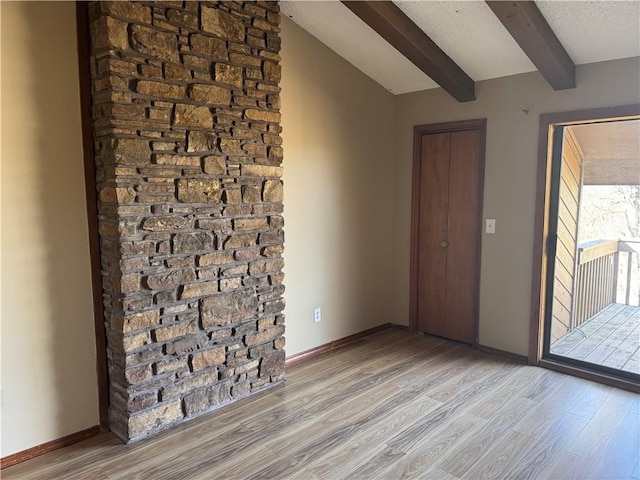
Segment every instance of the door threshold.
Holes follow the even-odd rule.
[[[629,380],[575,366],[562,363],[553,360],[545,359],[539,359],[538,366],[592,381],[640,394],[640,384],[631,380]]]

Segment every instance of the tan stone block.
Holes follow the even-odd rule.
[[[141,53],[160,59],[178,63],[179,59],[179,54],[177,40],[177,35],[173,33],[161,31],[156,28],[152,28],[139,25],[132,25],[131,32],[132,45],[135,50]],[[131,3],[129,2],[114,2],[117,3]]]
[[[261,177],[273,177],[282,178],[282,167],[276,166],[263,165],[255,164],[242,164],[241,169],[242,175],[248,176]]]
[[[180,269],[167,272],[148,276],[146,282],[149,289],[158,290],[169,288],[191,282],[195,280],[196,276],[193,269],[188,268],[186,269]]]
[[[213,235],[207,232],[199,231],[200,232],[186,233],[179,233],[174,235],[173,240],[173,253],[178,254],[196,253],[211,250],[213,249]]]
[[[255,345],[267,342],[272,340],[283,335],[285,330],[283,325],[278,325],[269,329],[253,334],[247,334],[245,337],[245,345],[250,346]]]
[[[225,41],[221,39],[211,37],[200,34],[193,34],[190,38],[191,47],[193,52],[202,54],[215,60],[228,60],[228,55]]]
[[[131,273],[122,274],[120,278],[120,292],[125,294],[130,293],[136,292],[140,290],[140,274],[136,272]]]
[[[242,280],[239,276],[235,278],[225,279],[220,280],[220,291],[223,292],[233,291],[239,289],[242,285]]]
[[[179,99],[184,97],[185,93],[185,87],[178,85],[152,81],[141,80],[136,83],[136,91],[141,94],[146,95],[163,98]]]
[[[129,352],[137,349],[149,344],[150,342],[148,333],[145,332],[134,335],[128,335],[123,338],[123,348],[125,352]]]
[[[246,67],[254,67],[253,69],[257,74],[258,77],[254,79],[261,79],[262,73],[260,69],[262,61],[259,57],[251,55],[247,55],[239,53],[229,53],[229,61],[233,63],[242,65]],[[248,76],[251,77],[250,73]]]
[[[100,6],[102,7],[102,11],[109,14],[145,23],[151,23],[151,13],[150,8],[134,2],[109,1],[107,2],[100,2]]]
[[[212,295],[218,292],[218,281],[207,281],[203,282],[195,283],[184,286],[180,299],[187,299],[196,298],[209,295]]]
[[[262,30],[268,31],[279,32],[280,30],[278,26],[260,18],[255,18],[253,22],[253,26]],[[275,14],[274,18],[272,14],[274,24],[279,22],[279,15]],[[271,13],[273,12],[268,12]]]
[[[260,377],[264,377],[274,375],[280,372],[284,371],[285,357],[285,351],[280,350],[263,358],[260,364]]]
[[[129,384],[133,385],[141,383],[151,378],[153,374],[151,370],[148,365],[143,365],[138,367],[128,368],[125,371],[125,378]]]
[[[107,48],[128,49],[128,44],[127,23],[123,22],[112,17],[103,16],[99,18],[91,24],[91,33],[95,49]]]
[[[252,143],[248,143],[242,146],[242,150],[246,153],[257,156],[265,157],[267,154],[267,149],[265,145]]]
[[[213,119],[211,113],[207,107],[203,107],[186,104],[178,104],[175,106],[174,121],[174,125],[183,127],[202,128],[213,128]]]
[[[214,85],[204,84],[191,84],[189,95],[192,100],[210,105],[230,105],[231,101],[231,90]]]
[[[259,230],[268,227],[267,217],[259,217],[257,218],[250,218],[234,219],[233,223],[233,227],[235,231],[246,231]]]
[[[154,158],[157,165],[169,165],[192,166],[200,166],[200,157],[195,156],[191,156],[172,154],[156,154]]]
[[[275,203],[279,203],[283,202],[283,183],[279,180],[268,180],[264,182],[263,199],[264,202]]]
[[[178,10],[173,9],[169,9],[166,14],[167,19],[168,21],[178,25],[194,29],[198,29],[198,18],[195,14]]]
[[[284,260],[281,258],[274,258],[270,259],[258,260],[250,263],[249,268],[250,275],[263,275],[267,273],[275,273],[281,270],[284,266]]]
[[[254,185],[248,185],[243,187],[242,188],[242,197],[244,203],[258,203],[262,201],[261,194],[261,187]]]
[[[265,122],[272,123],[280,123],[281,119],[281,114],[278,112],[273,112],[261,110],[253,109],[247,109],[245,113],[245,119]]]
[[[171,360],[165,360],[158,362],[154,364],[154,370],[155,374],[162,374],[182,370],[188,368],[187,362],[183,359],[173,359]]]
[[[284,155],[283,148],[280,146],[271,146],[270,148],[269,146],[268,158],[270,162],[274,163],[278,163],[282,162]]]
[[[209,156],[204,158],[204,165],[203,169],[206,174],[215,175],[224,175],[227,173],[226,166],[226,161],[224,157],[218,156]]]
[[[220,251],[198,256],[198,265],[200,266],[221,265],[226,264],[233,263],[233,253],[230,251]]]
[[[122,187],[102,187],[99,194],[100,201],[107,203],[116,203],[120,204],[133,202],[135,198],[135,194],[130,188]]]
[[[237,41],[244,41],[245,37],[245,29],[244,22],[240,19],[218,8],[203,6],[201,8],[201,16],[202,30],[206,32],[212,33],[222,38]]]
[[[214,69],[214,77],[216,82],[222,83],[230,85],[237,87],[242,87],[243,83],[242,67],[238,66],[230,65],[222,63],[216,63]]]
[[[178,201],[185,203],[216,203],[220,202],[223,190],[221,182],[219,180],[209,179],[182,179],[178,181]]]
[[[183,217],[150,217],[145,219],[142,225],[143,230],[158,232],[161,231],[170,231],[189,228],[191,224],[191,220]]]
[[[186,68],[170,65],[165,65],[164,68],[165,78],[168,80],[191,80],[192,76],[190,70]]]
[[[202,218],[197,221],[197,225],[199,229],[208,230],[218,233],[227,233],[231,231],[232,227],[231,220],[227,218]]]
[[[159,405],[141,413],[130,416],[128,420],[128,430],[129,438],[134,439],[148,434],[183,418],[182,406],[180,398],[167,404]],[[125,2],[114,2],[117,3],[127,3]]]
[[[236,205],[242,202],[241,190],[238,188],[228,188],[224,190],[223,200],[226,205]]]
[[[157,328],[154,332],[154,337],[157,342],[163,342],[195,333],[197,329],[195,322],[189,321],[191,322],[180,323],[172,325],[165,327]]]
[[[281,255],[283,253],[284,249],[283,245],[277,245],[273,246],[269,246],[264,248],[262,252],[264,256],[269,257]]]
[[[240,140],[234,139],[225,138],[221,138],[219,144],[220,142],[220,150],[224,153],[238,153],[242,151],[240,143]]]
[[[263,318],[258,320],[258,329],[260,330],[264,330],[268,328],[273,327],[275,324],[275,317],[266,317],[268,318]]]
[[[191,363],[193,371],[197,371],[216,366],[224,364],[225,358],[225,347],[218,347],[205,351],[192,354]]]
[[[149,328],[158,324],[158,310],[150,310],[143,312],[137,313],[124,316],[123,328],[123,332],[126,333],[138,330]]]
[[[281,79],[281,68],[280,64],[268,61],[263,62],[263,76],[264,80],[270,82],[279,83]]]
[[[224,248],[228,249],[249,247],[255,245],[257,239],[255,234],[237,234],[239,235],[230,236],[224,244]]]
[[[217,136],[214,132],[204,131],[192,131],[188,133],[187,144],[187,152],[206,152],[215,150],[217,141]]]
[[[204,328],[209,328],[226,325],[251,318],[255,314],[258,304],[258,300],[255,292],[252,288],[249,288],[235,292],[215,295],[201,300],[201,313],[202,323]]]

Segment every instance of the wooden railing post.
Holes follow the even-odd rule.
[[[612,286],[611,299],[611,303],[616,303],[617,299],[618,278],[619,272],[619,258],[620,254],[619,247],[618,245],[618,250],[615,252],[613,260],[613,275]]]

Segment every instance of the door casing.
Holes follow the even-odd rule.
[[[538,156],[537,186],[535,216],[532,273],[531,316],[528,364],[538,365],[554,370],[632,391],[638,391],[638,386],[633,382],[601,373],[543,358],[544,330],[546,306],[549,300],[546,286],[548,273],[549,252],[550,217],[552,198],[551,199],[553,137],[554,127],[562,126],[637,118],[640,114],[640,104],[544,114],[540,116]]]
[[[480,264],[481,260],[480,255],[481,250],[484,177],[486,134],[486,119],[475,119],[471,120],[414,126],[414,137],[412,187],[411,239],[410,254],[410,328],[413,332],[418,330],[418,276],[419,270],[418,262],[420,207],[421,183],[421,163],[422,135],[477,130],[480,135],[479,153],[478,192],[476,215],[478,219],[475,245],[478,250],[475,278],[474,305],[472,344],[474,348],[478,346]]]

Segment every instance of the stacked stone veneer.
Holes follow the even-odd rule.
[[[110,418],[112,430],[125,441],[138,439],[280,382],[284,379],[283,242],[280,117],[279,10],[276,2],[94,2],[90,4],[92,97],[99,206],[99,220],[110,387]]]

